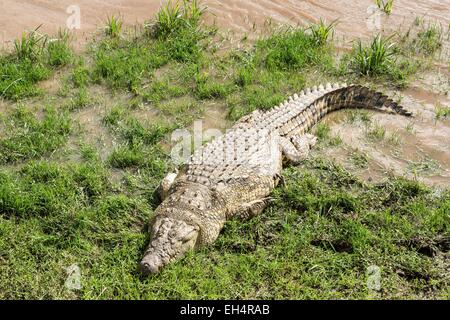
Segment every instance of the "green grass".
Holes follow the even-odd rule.
[[[160,111],[162,116],[167,119],[170,119],[165,121],[172,123],[172,128],[186,127],[193,123],[194,121],[203,117],[205,113],[205,109],[203,106],[199,106],[198,103],[187,100],[188,101],[176,101],[178,100],[173,101],[171,100],[157,105],[156,108]],[[166,126],[163,122],[162,127]]]
[[[178,2],[174,3],[169,1],[161,10],[156,17],[155,22],[148,27],[150,31],[133,38],[120,39],[116,36],[104,39],[95,48],[95,68],[93,77],[95,82],[100,83],[104,81],[114,89],[126,89],[137,95],[147,96],[150,94],[140,89],[145,85],[152,81],[154,72],[159,68],[166,65],[170,62],[177,62],[195,64],[201,57],[202,41],[208,33],[200,24],[199,16],[202,12],[196,1],[186,2],[182,5]]]
[[[229,110],[229,118],[235,120],[257,109],[268,109],[285,100],[287,95],[301,91],[305,86],[305,78],[309,70],[316,69],[325,74],[333,72],[333,59],[330,46],[325,43],[320,43],[313,34],[301,28],[284,28],[280,30],[275,30],[272,34],[257,41],[253,50],[232,53],[228,62],[235,68],[234,83],[239,89],[230,91],[226,99]]]
[[[433,159],[427,158],[423,158],[418,161],[410,161],[409,164],[408,168],[416,177],[418,173],[422,173],[423,175],[427,175],[435,173],[440,171],[442,169],[441,168],[440,164]]]
[[[106,172],[103,168],[90,164],[86,165],[81,164],[73,166],[69,168],[64,168],[55,163],[39,162],[31,162],[18,172],[16,177],[7,174],[2,176],[1,205],[1,210],[5,218],[17,218],[24,219],[28,218],[49,217],[58,218],[58,215],[70,212],[74,208],[70,208],[93,200],[104,192],[107,183]]]
[[[199,99],[210,99],[223,98],[227,97],[230,91],[230,87],[225,84],[218,83],[211,79],[207,76],[203,75],[198,75],[196,81],[195,96]]]
[[[166,5],[162,7],[156,16],[156,21],[152,31],[155,37],[166,37],[184,27],[183,25],[185,21],[183,18],[183,12],[180,1],[167,1]]]
[[[371,140],[377,142],[381,141],[385,138],[386,134],[386,130],[384,127],[377,123],[373,123],[368,129],[366,133],[367,137]]]
[[[88,106],[92,103],[92,99],[89,94],[86,88],[81,86],[75,94],[71,99],[69,104],[68,105],[68,110],[73,111],[78,110],[84,108]]]
[[[157,79],[153,80],[149,88],[144,91],[140,93],[142,95],[143,99],[149,102],[156,103],[172,98],[182,97],[188,93],[187,89],[179,85],[171,83],[170,79]]]
[[[55,68],[70,64],[72,57],[72,51],[69,45],[69,34],[64,31],[60,31],[57,38],[49,40],[47,36],[39,34],[38,29],[29,33],[23,33],[21,38],[14,41],[14,50],[11,54],[3,53],[0,56],[0,93],[0,97],[10,100],[17,100],[38,95],[44,92],[36,86],[38,82],[49,78]]]
[[[331,58],[327,47],[322,43],[318,43],[316,37],[307,33],[302,29],[289,29],[276,32],[268,38],[257,42],[257,52],[256,59],[262,61],[267,69],[272,70],[279,70],[283,71],[290,70],[297,70],[312,65],[327,67],[331,62]]]
[[[201,48],[200,41],[204,36],[205,31],[200,27],[201,19],[204,9],[197,0],[189,1],[170,0],[165,4],[157,14],[155,21],[150,27],[150,36],[164,43],[167,54],[170,58],[177,61],[186,62],[196,61],[201,56]]]
[[[65,143],[70,132],[71,128],[71,122],[68,115],[58,113],[54,108],[48,107],[44,109],[44,115],[42,120],[38,119],[32,112],[28,111],[24,108],[18,107],[11,115],[7,116],[4,120],[0,142],[0,164],[13,163],[46,155],[54,151]]]
[[[84,87],[88,84],[89,80],[89,70],[86,68],[82,66],[78,66],[80,67],[75,68],[72,75],[72,81],[75,87]]]
[[[176,124],[172,124],[160,121],[154,122],[141,121],[134,117],[127,115],[122,107],[117,106],[111,110],[103,119],[104,124],[120,139],[121,144],[112,151],[107,160],[108,164],[112,167],[121,169],[132,168],[137,168],[144,169],[150,172],[158,172],[157,177],[162,178],[162,173],[167,169],[167,156],[162,149],[160,143],[168,137],[166,136],[176,128]]]
[[[160,121],[155,122],[141,121],[134,117],[126,115],[125,110],[119,106],[114,108],[104,117],[103,122],[107,125],[124,140],[124,142],[133,146],[141,144],[152,145],[157,143],[169,133],[176,129],[176,124],[172,124]]]
[[[313,133],[319,138],[319,142],[326,148],[331,147],[335,147],[341,145],[343,141],[341,137],[338,135],[332,135],[332,133],[331,129],[329,125],[325,123],[318,123],[318,124],[314,126]]]
[[[73,53],[70,47],[70,35],[68,31],[60,30],[57,38],[51,39],[48,43],[47,49],[48,55],[48,64],[53,67],[57,67],[66,65],[70,63],[73,57]]]
[[[105,81],[111,88],[116,89],[122,88],[127,89],[133,92],[137,92],[147,77],[148,79],[155,69],[167,63],[167,59],[164,55],[163,47],[156,45],[150,46],[140,43],[129,42],[117,43],[115,39],[113,42],[105,40],[98,49],[95,55],[95,61],[94,80],[98,82]]]
[[[415,47],[417,51],[425,55],[433,55],[442,47],[443,35],[442,29],[440,25],[434,24],[429,24],[427,28],[422,28],[417,34],[416,38],[413,42],[413,46]]]
[[[1,175],[0,203],[7,214],[0,217],[0,252],[2,256],[0,290],[2,298],[83,298],[87,299],[134,298],[156,299],[235,298],[289,299],[388,298],[444,298],[448,295],[445,264],[438,264],[445,249],[445,236],[449,231],[448,211],[450,205],[448,192],[437,196],[417,182],[398,179],[379,185],[365,185],[342,168],[320,158],[310,160],[300,168],[292,168],[285,171],[286,184],[274,192],[274,203],[260,216],[247,222],[229,221],[216,243],[169,266],[156,276],[144,278],[137,272],[137,263],[148,240],[145,229],[151,211],[145,197],[114,193],[104,168],[82,164],[68,167],[55,164],[33,163],[18,172]],[[71,291],[64,287],[65,268],[76,263],[81,269],[81,291]],[[367,289],[366,269],[374,264],[382,270],[381,291],[372,292]]]
[[[115,40],[105,39],[95,50],[95,65],[94,80],[99,83],[105,82],[114,89],[126,89],[141,97],[144,102],[158,104],[167,99],[184,96],[190,92],[184,88],[191,88],[194,98],[198,100],[222,99],[226,101],[230,111],[230,118],[235,119],[257,108],[269,108],[283,100],[287,92],[298,91],[304,87],[304,79],[299,71],[303,68],[319,67],[325,70],[330,70],[333,61],[329,45],[318,42],[314,36],[302,29],[291,29],[275,32],[270,36],[259,41],[248,57],[243,57],[239,54],[222,57],[212,61],[212,56],[202,56],[191,50],[199,51],[207,32],[198,20],[191,17],[198,15],[194,13],[185,14],[186,10],[196,11],[196,9],[188,9],[180,4],[169,3],[162,10],[161,14],[149,28],[151,32],[144,38]],[[168,74],[177,74],[162,78],[155,76],[156,71],[163,66]],[[216,69],[215,73],[211,75],[205,72],[201,72],[201,68],[208,65]],[[231,75],[220,68],[236,70],[236,74]],[[171,27],[170,32],[164,32],[172,23],[178,27]],[[242,88],[243,92],[236,93],[236,87]],[[233,77],[233,84],[228,78]]]
[[[370,111],[365,110],[355,109],[351,109],[349,110],[345,110],[343,111],[347,114],[346,121],[349,123],[353,123],[357,121],[361,121],[362,123],[367,124],[371,122],[371,116],[369,112]]]
[[[315,134],[319,139],[323,140],[329,138],[331,132],[331,128],[326,124],[324,123],[320,123],[315,126]]]
[[[384,12],[389,15],[392,13],[394,0],[377,0],[375,1],[379,9],[383,11]]]
[[[229,109],[229,118],[232,120],[237,120],[243,116],[257,109],[269,109],[285,100],[286,96],[281,93],[281,86],[277,83],[267,83],[267,87],[262,84],[253,85],[245,89],[243,93],[230,96],[227,100],[227,104]]]
[[[416,20],[405,33],[398,35],[401,52],[412,59],[416,59],[418,58],[423,60],[429,64],[431,60],[435,57],[437,53],[441,51],[445,37],[444,29],[441,25],[432,21],[426,21],[423,19],[416,18]]]
[[[365,153],[357,149],[356,149],[352,151],[350,157],[352,163],[358,168],[367,168],[369,160],[368,155]]]
[[[152,32],[155,37],[167,39],[185,29],[195,28],[200,23],[200,19],[205,9],[200,4],[197,0],[190,1],[184,0],[183,1],[177,0],[169,0],[160,10],[157,14],[154,25],[152,27]]]
[[[39,62],[34,62],[30,60],[19,60],[13,57],[0,57],[0,72],[3,76],[0,81],[0,96],[7,99],[14,100],[18,100],[27,97],[35,96],[41,93],[41,89],[35,86],[36,83],[49,77],[50,71],[45,65]]]
[[[281,28],[257,41],[253,49],[215,58],[205,38],[211,35],[194,16],[201,15],[202,10],[197,8],[198,3],[166,2],[154,21],[148,25],[148,34],[127,40],[105,39],[95,50],[96,58],[94,80],[98,83],[105,82],[114,89],[127,89],[139,97],[135,102],[158,104],[170,98],[186,96],[191,91],[197,100],[224,100],[229,110],[229,118],[235,120],[256,109],[266,109],[283,101],[287,94],[304,89],[306,70],[318,69],[327,77],[335,77],[336,71],[333,59],[333,50],[330,42],[336,22],[326,25],[323,21],[307,29],[297,28]],[[414,66],[404,61],[397,62],[390,54],[390,49],[383,48],[380,53],[369,53],[370,60],[364,70],[359,70],[356,52],[351,59],[351,68],[356,74],[374,77],[386,75],[397,85],[405,85],[408,76],[415,72]],[[163,66],[170,77],[155,76]],[[373,42],[382,47],[388,45],[380,39]],[[213,73],[201,71],[208,68],[213,69]]]

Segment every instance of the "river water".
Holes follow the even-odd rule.
[[[208,8],[207,21],[211,22],[215,21],[219,27],[243,33],[249,33],[253,31],[254,27],[259,28],[271,18],[274,22],[289,24],[305,24],[319,21],[320,18],[330,21],[338,19],[337,34],[350,39],[357,37],[367,37],[382,30],[392,31],[402,27],[407,27],[418,17],[437,22],[446,28],[450,25],[450,0],[395,0],[392,14],[388,16],[377,12],[373,0],[247,0],[206,0],[202,2]],[[83,41],[90,33],[103,25],[107,15],[121,13],[129,24],[144,22],[153,16],[161,6],[162,0],[26,0],[22,1],[10,0],[0,0],[0,30],[2,42],[8,42],[16,38],[24,30],[30,30],[42,24],[42,31],[49,33],[55,33],[60,27],[64,27],[68,24],[78,28],[78,41]]]

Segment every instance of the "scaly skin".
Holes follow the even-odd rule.
[[[407,116],[412,114],[385,96],[362,86],[352,85],[329,85],[315,87],[292,97],[280,105],[266,112],[258,110],[243,118],[238,122],[224,135],[196,150],[188,163],[181,168],[178,174],[170,174],[161,184],[162,203],[156,210],[151,226],[151,239],[140,265],[143,273],[156,273],[164,266],[178,259],[189,250],[212,243],[217,238],[227,219],[238,216],[246,220],[264,211],[269,195],[279,182],[284,162],[299,163],[307,157],[310,149],[316,142],[316,138],[307,132],[327,113],[344,108],[366,108],[391,112]]]

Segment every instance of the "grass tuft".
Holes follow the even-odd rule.
[[[153,36],[161,38],[167,38],[171,34],[177,31],[182,28],[185,21],[183,18],[183,12],[180,1],[174,1],[170,0],[159,10],[156,16],[156,22],[153,31]]]
[[[395,44],[390,41],[392,37],[386,38],[382,38],[379,34],[373,40],[369,46],[363,46],[360,40],[354,50],[354,54],[352,62],[354,67],[359,74],[371,76],[385,74],[395,63],[395,53],[394,48]]]
[[[374,123],[367,131],[367,136],[370,140],[375,141],[381,141],[385,138],[386,134],[386,129],[382,126],[377,123]]]
[[[334,35],[334,29],[337,23],[337,20],[335,20],[328,25],[326,25],[324,21],[321,19],[319,23],[310,26],[309,29],[311,32],[313,37],[318,45],[322,46],[326,44],[328,40],[332,38]]]
[[[444,119],[450,117],[450,107],[446,107],[441,105],[437,105],[435,108],[435,118],[438,120]]]
[[[390,15],[392,13],[394,0],[376,0],[376,3],[379,9],[386,13],[388,15]]]
[[[75,67],[72,72],[71,79],[70,79],[73,84],[76,88],[84,88],[88,85],[90,78],[90,71],[85,65],[83,60],[82,60],[78,62],[78,63]]]
[[[368,45],[363,45],[362,40],[358,40],[351,53],[345,56],[341,61],[341,74],[346,75],[353,73],[360,77],[369,77],[380,80],[389,82],[398,87],[405,87],[410,76],[416,73],[421,65],[421,63],[415,59],[402,53],[402,49],[394,42],[392,42],[394,35],[385,38],[378,34]]]
[[[205,8],[200,5],[199,1],[195,0],[190,1],[184,0],[183,1],[177,0],[168,0],[159,11],[156,16],[156,21],[153,27],[153,37],[162,38],[166,39],[178,33],[184,29],[190,29],[192,30],[196,28],[200,22],[201,17],[205,10]]]
[[[33,31],[28,33],[23,32],[21,38],[14,40],[14,48],[16,57],[20,60],[26,60],[35,61],[39,59],[43,54],[47,43],[48,37],[44,35],[39,34],[38,31],[40,26]]]
[[[70,36],[69,31],[65,30],[59,30],[57,38],[49,40],[47,49],[48,55],[48,64],[53,67],[57,67],[66,65],[70,63],[72,59],[73,55],[72,51],[70,47]]]
[[[119,38],[122,32],[123,24],[123,18],[119,16],[119,17],[114,16],[116,15],[112,15],[107,17],[107,20],[105,30],[106,35],[112,38]]]
[[[90,103],[91,98],[88,93],[87,89],[84,87],[80,87],[71,100],[68,106],[68,110],[71,111],[78,110],[88,106]]]

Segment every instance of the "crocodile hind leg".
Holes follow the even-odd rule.
[[[297,164],[303,161],[308,157],[310,150],[316,143],[318,139],[314,135],[308,134],[303,134],[305,135],[294,136],[289,139],[285,137],[280,137],[280,143],[283,154],[289,162]]]
[[[299,149],[305,148],[309,151],[312,147],[314,147],[317,142],[317,138],[316,136],[312,134],[306,133],[307,134],[299,135],[295,135],[291,137],[291,140],[294,145],[295,146]]]
[[[269,199],[270,198],[265,198],[267,199],[260,199],[247,203],[243,205],[242,206],[236,214],[240,219],[246,220],[250,219],[258,215],[264,210],[268,203]]]

